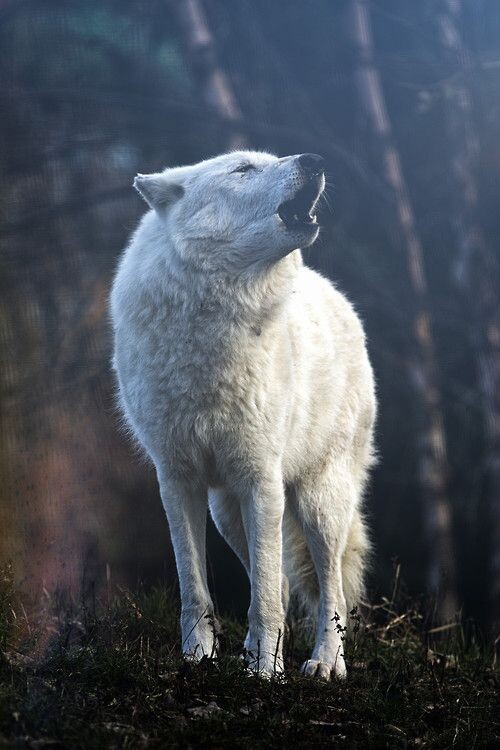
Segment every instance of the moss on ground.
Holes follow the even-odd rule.
[[[154,747],[253,748],[307,747],[386,748],[500,748],[498,681],[491,647],[481,645],[458,624],[433,633],[416,609],[399,609],[386,600],[368,610],[367,621],[345,640],[349,675],[346,682],[320,683],[302,678],[298,669],[309,647],[299,625],[294,626],[286,641],[288,669],[286,679],[260,680],[247,673],[236,656],[244,635],[243,624],[225,619],[222,655],[194,666],[182,662],[177,627],[178,605],[174,592],[158,588],[134,594],[119,590],[111,604],[91,612],[86,608],[57,607],[48,601],[41,612],[28,614],[13,592],[8,572],[3,572],[0,599],[0,748],[131,748]]]

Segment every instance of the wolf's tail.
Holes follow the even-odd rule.
[[[319,585],[313,562],[300,525],[294,514],[286,510],[283,527],[283,552],[285,573],[288,579],[290,595],[293,599],[296,614],[316,617],[319,599]],[[364,573],[370,549],[370,545],[364,523],[358,510],[356,510],[352,520],[345,549],[342,558],[342,575],[344,595],[346,599],[348,613],[358,605],[364,589]]]

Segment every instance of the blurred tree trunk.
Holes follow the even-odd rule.
[[[367,0],[351,0],[350,15],[350,30],[356,53],[355,62],[359,95],[380,147],[386,178],[393,191],[402,246],[407,256],[409,278],[414,297],[413,354],[410,364],[410,377],[416,389],[420,419],[417,447],[418,451],[419,479],[429,554],[428,567],[428,582],[430,590],[438,594],[437,615],[442,621],[453,617],[457,610],[456,577],[451,507],[447,491],[447,463],[445,435],[428,296],[423,260],[423,253],[398,151],[393,136],[379,72],[374,61],[373,37]]]
[[[500,619],[500,320],[498,278],[498,269],[496,259],[483,234],[478,214],[478,186],[475,172],[479,148],[473,116],[471,89],[472,60],[462,35],[462,6],[460,0],[442,0],[438,21],[442,49],[449,71],[443,86],[445,113],[453,176],[457,187],[454,195],[452,222],[456,239],[457,257],[454,269],[457,282],[464,292],[466,306],[470,312],[470,334],[475,355],[476,376],[482,404],[485,440],[484,481],[487,519],[478,519],[489,529],[491,570],[489,583],[490,615],[493,620]]]
[[[242,115],[227,74],[223,71],[218,62],[215,41],[201,0],[173,0],[172,7],[176,14],[184,37],[187,54],[201,95],[206,104],[215,111],[227,125],[228,130],[227,145],[229,149],[245,148],[247,140],[242,131]]]

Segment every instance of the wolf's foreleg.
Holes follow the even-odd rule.
[[[261,480],[244,492],[241,502],[242,517],[248,544],[250,564],[251,601],[248,614],[249,628],[245,644],[249,666],[259,673],[267,675],[278,674],[283,671],[283,660],[282,656],[284,617],[282,597],[282,521],[284,509],[284,490],[280,478],[271,480]]]
[[[217,624],[214,618],[214,610],[207,583],[206,566],[206,543],[207,491],[197,485],[173,479],[163,470],[157,468],[161,494],[169,525],[175,555],[180,587],[182,650],[187,657],[198,661],[203,655],[211,656],[215,654]]]

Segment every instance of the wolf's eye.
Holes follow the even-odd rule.
[[[245,164],[243,164],[232,170],[232,173],[244,173],[257,168],[253,165],[249,163]]]

